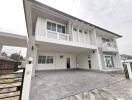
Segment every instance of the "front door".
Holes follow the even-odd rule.
[[[93,68],[92,67],[91,64],[91,60],[88,60],[89,69]]]
[[[89,54],[88,57],[88,65],[90,70],[92,68],[91,63],[91,58]]]
[[[70,58],[67,58],[67,62],[66,63],[67,69],[70,69]]]

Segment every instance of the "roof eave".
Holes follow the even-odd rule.
[[[47,8],[51,10],[60,14],[64,14],[63,15],[72,19],[80,21],[84,23],[89,24],[89,25],[101,30],[105,31],[114,35],[120,38],[122,37],[122,36],[118,34],[105,29],[90,23],[80,19],[76,17],[70,15],[58,10],[47,5],[41,3],[35,0],[23,0],[24,4],[23,2],[24,6],[24,13],[25,11],[26,24],[28,28],[27,21],[26,10],[25,5],[26,1],[29,1],[33,3],[42,7]],[[27,32],[28,30],[28,29],[27,27]]]

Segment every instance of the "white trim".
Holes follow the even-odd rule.
[[[46,21],[52,22],[63,26],[67,26],[64,24],[60,23],[56,21],[51,20],[46,18]]]

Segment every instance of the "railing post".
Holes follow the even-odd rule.
[[[24,78],[23,86],[22,95],[22,99],[20,100],[29,100],[30,87],[31,83],[32,71],[32,67],[33,67],[32,63],[33,59],[30,57],[29,56],[28,63],[29,64],[26,64]]]

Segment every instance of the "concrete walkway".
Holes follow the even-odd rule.
[[[111,76],[107,74],[94,72],[85,71],[79,70],[75,70],[77,71],[62,71],[40,72],[36,73],[36,75],[32,80],[30,96],[30,100],[60,100],[58,99],[66,97],[68,96],[77,94],[81,92],[88,91],[93,89],[107,86],[114,83],[121,82],[119,81],[124,80],[124,78]]]

